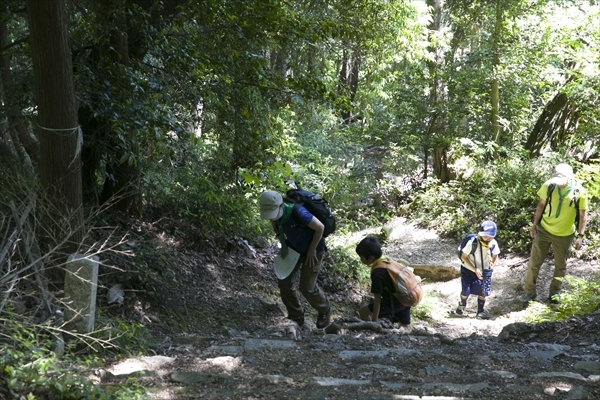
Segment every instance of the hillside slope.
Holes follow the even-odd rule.
[[[155,336],[155,354],[128,360],[119,360],[98,375],[107,383],[126,379],[133,374],[152,387],[148,393],[155,399],[244,399],[267,398],[360,399],[396,398],[401,399],[542,399],[550,396],[572,399],[600,399],[600,349],[597,345],[600,315],[596,314],[563,322],[533,326],[522,322],[525,311],[517,299],[521,279],[526,267],[526,259],[505,257],[494,273],[492,293],[487,308],[494,318],[488,321],[475,319],[475,300],[471,299],[466,317],[454,314],[460,288],[460,279],[443,282],[423,282],[428,298],[429,320],[413,320],[413,331],[405,332],[385,324],[374,327],[356,323],[355,311],[367,298],[367,293],[346,283],[329,281],[325,270],[321,281],[334,305],[333,318],[338,329],[332,335],[316,329],[314,309],[306,308],[308,322],[303,329],[286,319],[271,268],[275,248],[254,249],[241,238],[217,245],[208,241],[184,246],[158,235],[153,238],[148,234],[145,239],[175,273],[155,288],[160,292],[161,302],[156,304],[137,293],[130,293],[129,298],[136,302],[139,318],[146,323]],[[399,218],[388,226],[390,233],[386,253],[414,264],[446,265],[458,268],[454,242],[440,239],[435,232],[423,230]],[[569,273],[579,276],[592,276],[596,266],[572,259],[569,266]],[[551,259],[542,270],[538,291],[542,299],[551,277]],[[332,237],[331,242],[355,243],[372,230],[343,238]],[[228,248],[228,252],[218,255],[216,248]],[[146,371],[141,379],[139,370]]]

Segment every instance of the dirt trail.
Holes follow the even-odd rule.
[[[414,320],[414,327],[410,334],[385,325],[382,331],[344,329],[340,334],[326,334],[314,326],[315,312],[307,307],[307,322],[303,329],[286,319],[270,265],[275,249],[256,251],[239,239],[236,253],[215,260],[195,252],[173,254],[169,259],[181,274],[176,284],[163,288],[165,300],[160,308],[146,310],[158,320],[168,321],[169,310],[187,317],[178,324],[185,326],[187,333],[178,332],[172,323],[155,323],[150,326],[156,336],[155,355],[117,362],[99,373],[103,382],[123,381],[133,374],[150,386],[149,395],[155,399],[277,399],[281,398],[324,399],[544,399],[550,396],[568,399],[600,399],[600,348],[596,345],[600,322],[599,314],[555,324],[532,326],[521,322],[526,312],[517,300],[527,259],[503,257],[494,272],[492,292],[486,307],[493,320],[475,319],[476,299],[470,300],[465,317],[454,314],[460,291],[460,279],[443,282],[422,282],[432,305],[429,320]],[[397,219],[387,226],[390,233],[385,253],[415,264],[458,266],[455,242],[440,239],[436,233]],[[342,294],[331,295],[335,319],[341,324],[350,320],[365,295],[349,288]],[[589,276],[596,266],[573,261],[569,265],[569,273],[579,276]],[[378,229],[330,239],[350,246]],[[542,297],[549,284],[552,267],[549,262],[542,269],[538,292]]]

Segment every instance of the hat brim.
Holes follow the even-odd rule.
[[[286,278],[291,274],[295,267],[299,258],[300,254],[292,249],[288,247],[288,253],[285,259],[278,255],[274,261],[274,271],[278,279],[282,280]]]
[[[283,208],[280,204],[275,210],[270,210],[262,211],[260,212],[261,218],[265,219],[276,220],[280,218],[283,214]]]
[[[560,186],[565,185],[572,179],[564,176],[555,176],[551,178],[549,182],[551,184],[555,184]]]
[[[495,238],[495,234],[493,235],[488,232],[482,231],[478,232],[478,235],[481,236],[485,236]]]

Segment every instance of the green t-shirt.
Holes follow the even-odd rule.
[[[587,196],[584,188],[579,183],[573,182],[568,187],[560,188],[557,184],[552,192],[550,201],[546,203],[541,222],[542,227],[551,234],[557,236],[568,236],[573,234],[576,230],[574,223],[576,215],[579,211],[573,197],[579,198],[579,209],[587,210]],[[537,193],[540,199],[547,200],[548,187],[551,181],[547,181],[542,186]]]

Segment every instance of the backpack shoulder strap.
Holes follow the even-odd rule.
[[[307,226],[306,225],[302,223],[301,219],[300,221],[299,210],[300,204],[296,203],[294,203],[294,204],[291,215],[294,220],[298,226],[303,227]]]
[[[552,197],[552,194],[556,186],[556,184],[554,183],[549,183],[547,189],[546,204],[549,209],[548,214],[549,217],[551,215],[552,207],[551,201]]]
[[[389,258],[386,258],[386,259],[379,262],[373,269],[386,269],[391,277],[395,285],[397,282],[397,273],[403,269],[401,264],[395,262]]]
[[[473,256],[478,246],[479,245],[477,236],[475,235],[472,240],[471,250],[470,254]]]
[[[573,191],[573,195],[570,202],[569,206],[573,205],[573,203],[575,203],[575,207],[578,211],[579,209],[579,202],[580,198],[579,197],[580,189],[576,186]]]

